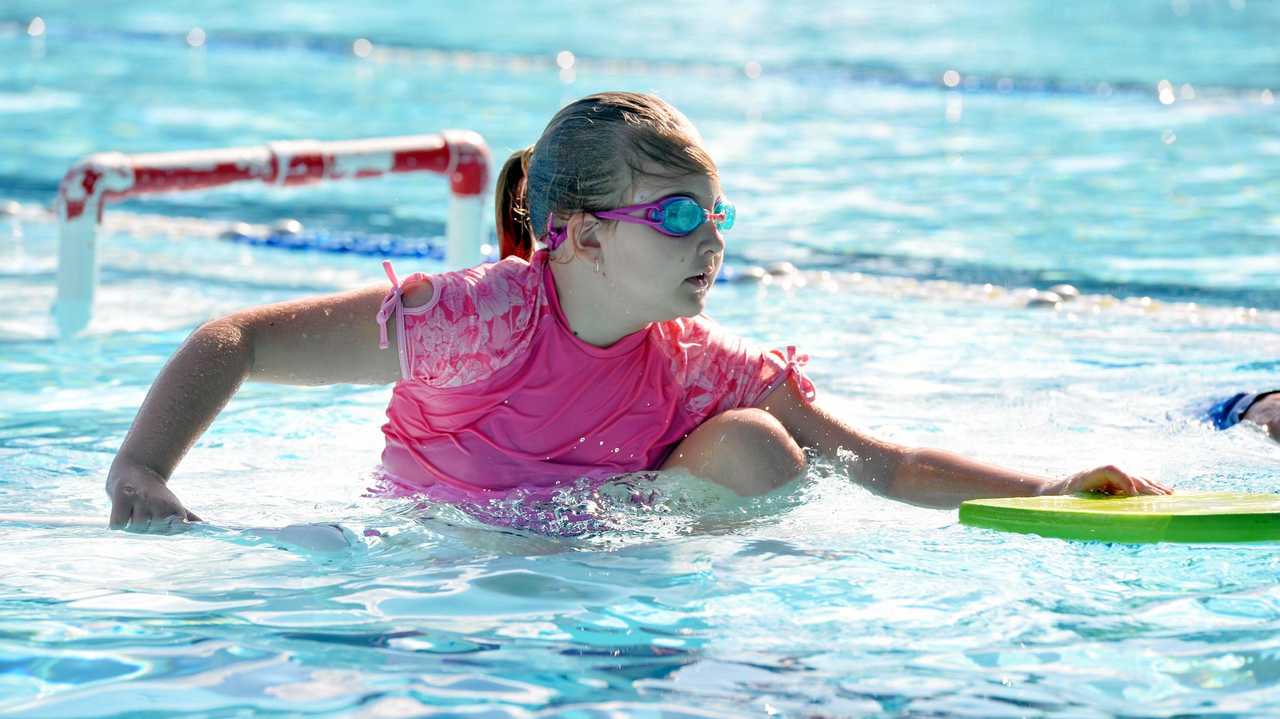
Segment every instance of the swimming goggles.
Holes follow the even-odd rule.
[[[685,195],[670,195],[648,203],[620,207],[616,209],[590,213],[597,218],[646,225],[663,234],[672,237],[683,237],[689,235],[708,221],[712,221],[719,230],[732,229],[736,215],[736,208],[729,200],[718,199],[711,210],[704,209],[695,198]],[[549,213],[545,243],[549,249],[554,249],[565,240],[566,230],[552,228],[553,213]],[[637,211],[644,211],[642,217],[629,214]]]

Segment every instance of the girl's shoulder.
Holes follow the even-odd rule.
[[[756,406],[789,376],[794,375],[806,400],[811,401],[815,394],[814,386],[802,372],[809,356],[799,353],[794,346],[766,350],[760,345],[723,328],[719,323],[704,314],[660,323],[655,334],[659,345],[670,358],[673,378],[684,388],[686,408],[704,417],[728,409]]]
[[[403,306],[405,310],[419,312],[438,308],[448,315],[447,320],[460,320],[473,315],[485,321],[510,311],[513,307],[531,304],[539,291],[539,279],[531,264],[518,257],[509,257],[499,261],[457,270],[428,274],[416,273],[403,282]]]
[[[406,279],[403,285],[401,300],[403,307],[407,309],[419,308],[431,302],[435,293],[435,286],[428,275],[416,274]]]
[[[514,360],[526,350],[533,336],[533,329],[539,303],[540,276],[530,263],[514,257],[465,269],[411,277],[405,281],[400,325],[404,376],[439,387],[456,387],[484,379]]]

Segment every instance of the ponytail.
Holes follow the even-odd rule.
[[[499,259],[514,255],[527,260],[532,257],[534,236],[527,203],[527,176],[529,163],[533,152],[533,145],[512,154],[504,164],[498,176],[495,195],[496,211],[496,224],[499,247]]]

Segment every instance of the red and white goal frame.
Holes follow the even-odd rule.
[[[61,183],[55,207],[59,222],[59,251],[56,299],[53,312],[60,336],[70,336],[83,330],[90,323],[97,280],[96,238],[106,203],[153,193],[193,191],[246,181],[276,186],[291,186],[335,180],[377,177],[393,173],[432,172],[446,176],[452,193],[446,223],[447,260],[452,267],[478,264],[482,258],[484,202],[490,175],[490,154],[482,137],[473,131],[447,130],[437,134],[326,142],[303,140],[274,142],[257,147],[142,154],[101,153],[88,156],[70,168]]]

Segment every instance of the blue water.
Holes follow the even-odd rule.
[[[464,127],[480,131],[499,156],[530,143],[561,103],[600,88],[657,90],[699,125],[741,211],[728,248],[735,267],[790,259],[802,274],[770,285],[717,284],[708,314],[756,342],[802,346],[822,398],[870,434],[1057,476],[1109,461],[1188,491],[1280,491],[1280,448],[1251,425],[1215,433],[1196,414],[1222,394],[1280,383],[1280,59],[1273,42],[1280,6],[1259,1],[963,4],[719,3],[698,11],[650,4],[468,4],[447,8],[227,2],[174,11],[131,0],[102,7],[17,0],[0,8],[0,402],[0,712],[14,716],[482,714],[486,716],[1088,716],[1261,715],[1278,713],[1280,600],[1271,546],[1130,546],[1064,542],[960,527],[953,512],[912,508],[874,497],[817,463],[804,479],[771,497],[737,502],[689,480],[670,479],[657,506],[640,509],[610,495],[566,497],[568,508],[590,503],[606,525],[569,540],[491,530],[449,509],[364,497],[379,450],[387,388],[245,386],[183,462],[171,486],[210,525],[173,537],[106,532],[105,471],[154,375],[195,325],[239,307],[380,281],[376,259],[255,247],[213,239],[226,223],[298,218],[310,232],[434,238],[443,229],[446,189],[432,178],[399,178],[284,191],[253,187],[135,201],[109,210],[96,319],[83,338],[55,341],[50,320],[57,230],[43,211],[67,166],[86,153],[249,145],[289,138],[343,139]],[[1025,309],[1026,291],[1062,282],[1079,286],[1083,298],[1054,310]],[[399,271],[443,269],[438,261],[400,259]],[[362,61],[349,48],[362,36],[379,50]],[[572,74],[553,65],[560,50],[576,53]],[[196,25],[208,39],[197,49],[184,41]]]

